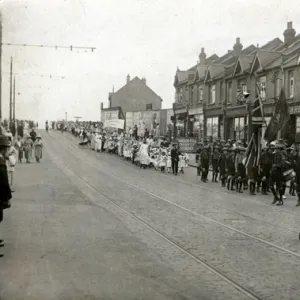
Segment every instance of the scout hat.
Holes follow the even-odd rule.
[[[11,143],[8,138],[4,135],[0,135],[0,146],[8,147],[12,144]]]

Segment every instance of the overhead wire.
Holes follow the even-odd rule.
[[[56,50],[59,49],[69,49],[72,51],[76,49],[80,50],[91,50],[91,52],[94,52],[96,49],[96,47],[77,46],[69,45],[71,46],[66,46],[50,45],[46,45],[40,44],[42,45],[32,44],[28,44],[10,43],[0,43],[0,45],[9,46],[27,47],[47,48],[52,48]]]

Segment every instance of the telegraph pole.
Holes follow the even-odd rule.
[[[10,71],[10,94],[9,111],[9,128],[10,128],[12,120],[12,101],[13,87],[12,72],[13,60],[11,56]]]
[[[2,16],[0,13],[0,124],[1,126],[2,119]],[[1,132],[1,127],[0,128],[0,134]]]
[[[13,121],[14,123],[16,119],[15,118],[16,102],[16,92],[15,81],[15,77],[14,75],[13,86]]]

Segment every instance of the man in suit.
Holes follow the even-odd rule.
[[[173,175],[174,173],[177,177],[178,171],[178,165],[180,152],[179,152],[177,144],[173,144],[173,149],[171,151],[171,155],[172,167]]]

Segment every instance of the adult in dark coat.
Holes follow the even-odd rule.
[[[173,148],[171,151],[171,156],[172,168],[173,174],[177,175],[178,173],[178,167],[179,157],[180,153],[177,147],[177,144],[175,144],[174,143]]]
[[[9,148],[10,147],[10,143],[9,139],[5,136],[4,135],[0,135],[0,192],[0,224],[3,220],[3,210],[9,208],[10,208],[10,199],[12,198],[8,177],[6,162],[7,157]],[[4,242],[1,238],[0,241],[0,247],[4,247]],[[1,258],[4,254],[0,252],[0,256]]]
[[[33,142],[35,142],[37,134],[33,128],[31,132],[30,131],[30,136]]]

